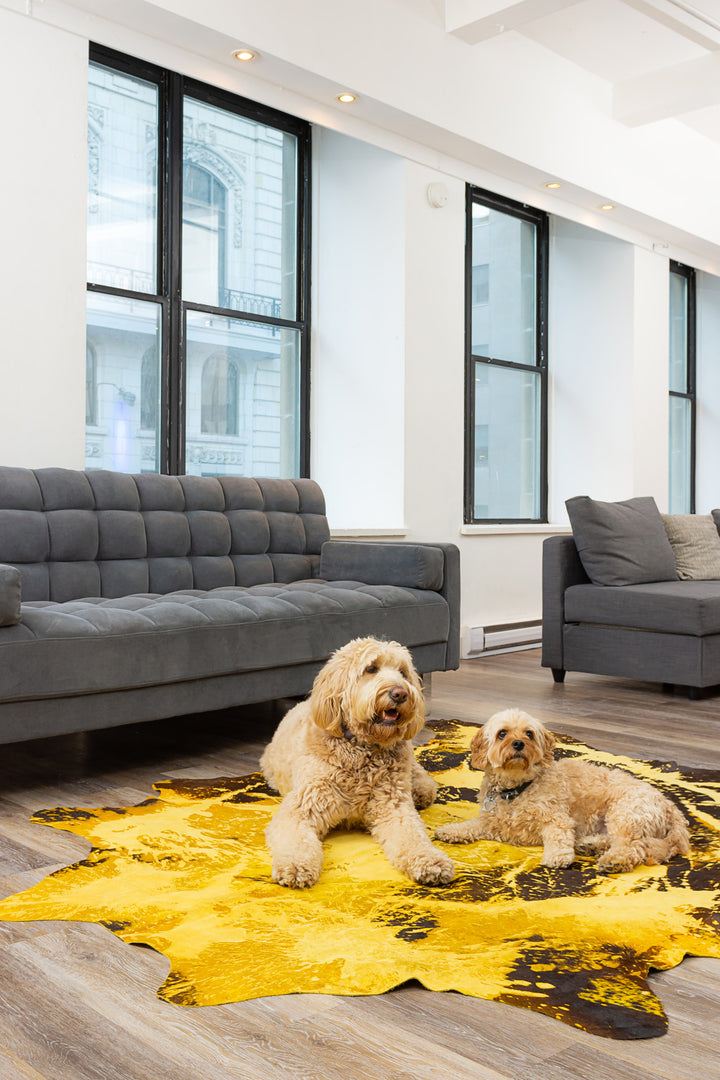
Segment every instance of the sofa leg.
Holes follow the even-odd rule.
[[[565,669],[557,668],[551,668],[553,677],[555,683],[563,683],[564,681],[566,672]]]
[[[706,694],[705,688],[693,686],[688,686],[687,689],[688,698],[691,700],[700,700],[704,698]]]

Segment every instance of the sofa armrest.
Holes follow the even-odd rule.
[[[563,628],[565,620],[564,598],[566,589],[572,585],[588,583],[589,579],[581,563],[573,537],[568,535],[548,537],[543,544],[542,573],[542,666],[560,670],[564,669],[563,654]]]
[[[15,566],[0,563],[0,626],[16,625],[20,620],[21,592],[21,573]]]
[[[319,576],[325,580],[353,580],[373,584],[432,590],[441,594],[448,603],[450,615],[450,625],[446,658],[446,670],[455,669],[459,666],[460,652],[460,558],[458,546],[452,544],[423,542],[413,543],[389,542],[331,541],[322,544]]]

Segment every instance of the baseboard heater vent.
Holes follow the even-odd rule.
[[[516,651],[523,649],[535,648],[541,643],[542,624],[540,620],[530,622],[503,624],[482,627],[469,627],[464,635],[463,648],[464,659],[492,653]]]

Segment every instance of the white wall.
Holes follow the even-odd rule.
[[[312,331],[312,473],[325,491],[331,528],[348,530],[404,528],[403,482],[404,370],[404,160],[361,141],[317,128],[313,140],[313,217],[314,229]]]
[[[0,397],[0,460],[5,465],[82,467],[84,458],[85,380],[85,218],[87,119],[87,43],[79,37],[0,9],[0,39],[4,44],[0,76],[0,99],[3,103],[3,165],[0,174],[0,199],[4,209],[0,263],[0,303],[2,307],[2,393]]]
[[[696,478],[696,508],[698,513],[706,513],[720,505],[720,278],[699,272],[696,279],[697,324],[697,386],[696,453],[697,457]]]
[[[661,511],[668,510],[669,398],[669,262],[665,256],[635,247],[633,251],[634,270],[633,287],[633,303],[634,313],[632,360],[633,470],[632,495],[653,495]]]
[[[552,224],[550,263],[550,348],[551,406],[550,429],[551,520],[566,521],[564,501],[578,493],[609,501],[640,494],[653,495],[664,510],[667,502],[668,259],[576,224],[555,217]]]

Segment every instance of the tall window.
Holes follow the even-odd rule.
[[[671,261],[670,268],[669,379],[670,394],[669,407],[669,512],[674,513],[694,513],[695,506],[695,270]]]
[[[546,521],[547,511],[547,328],[547,216],[542,212],[469,186],[467,192],[466,289],[466,446],[465,523]]]
[[[87,467],[178,473],[249,475],[283,477],[308,474],[309,221],[309,126],[301,120],[95,45],[90,56],[89,101]]]

